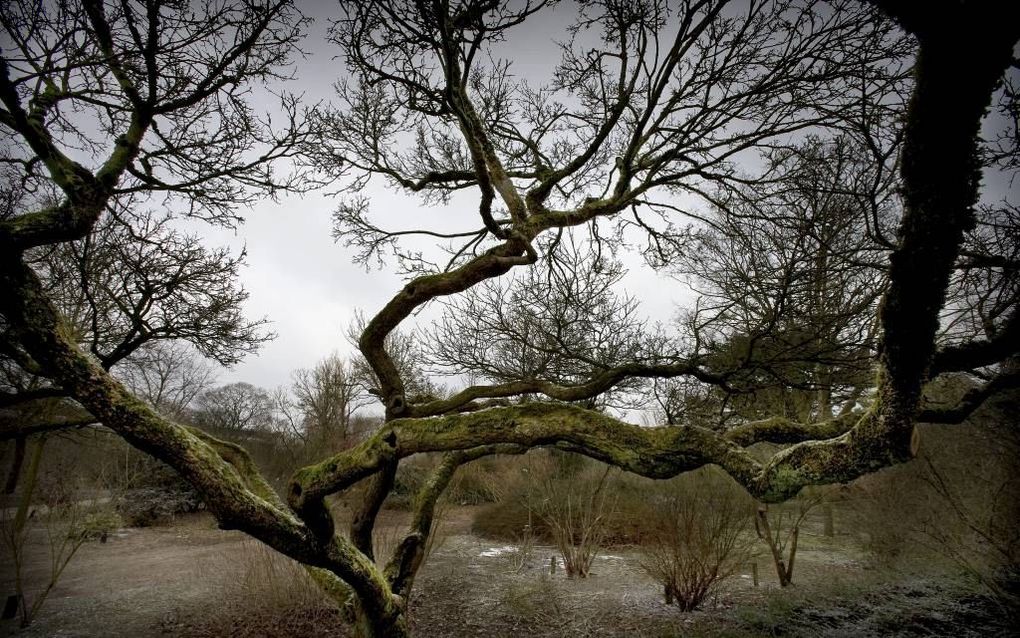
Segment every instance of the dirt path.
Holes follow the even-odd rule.
[[[236,550],[245,538],[242,533],[217,530],[210,516],[186,517],[173,527],[120,530],[109,537],[106,543],[91,541],[84,544],[66,569],[55,589],[50,593],[38,618],[32,627],[18,635],[78,637],[159,635],[163,628],[172,629],[181,614],[201,613],[210,593],[196,577],[196,567]],[[49,574],[49,558],[43,529],[31,530],[25,573],[27,582],[38,587],[46,584]],[[3,562],[0,586],[5,595],[13,590],[13,566]],[[0,632],[13,630],[13,624],[5,622],[0,628]]]

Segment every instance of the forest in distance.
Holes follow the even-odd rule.
[[[19,636],[734,636],[1008,636],[1020,618],[1020,73],[1020,23],[1005,2],[879,0],[9,0],[0,7],[0,631]]]

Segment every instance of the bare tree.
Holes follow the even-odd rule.
[[[759,504],[754,514],[754,526],[756,534],[768,547],[781,587],[791,585],[792,581],[801,527],[809,512],[821,503],[825,493],[815,491],[810,494],[803,493],[796,499],[771,510],[767,504]]]
[[[612,515],[615,505],[610,496],[612,465],[604,468],[586,468],[568,477],[558,476],[547,468],[528,507],[544,524],[562,558],[564,570],[568,578],[587,578],[595,559],[604,546],[607,533],[608,520]]]
[[[138,349],[117,368],[117,375],[136,396],[145,400],[159,412],[172,419],[179,420],[184,418],[189,407],[199,394],[213,382],[213,369],[197,356],[195,352],[180,342],[152,342]]]
[[[196,486],[222,526],[239,528],[305,564],[340,601],[354,595],[353,616],[362,635],[406,636],[406,601],[427,544],[434,505],[459,466],[483,456],[551,445],[650,477],[665,478],[714,462],[761,501],[782,501],[808,485],[842,482],[912,457],[915,420],[957,421],[1018,377],[998,366],[1017,346],[997,335],[936,348],[939,318],[978,194],[978,131],[984,112],[1011,59],[1020,28],[1000,6],[938,5],[875,0],[893,21],[868,4],[795,2],[728,3],[598,2],[584,5],[549,86],[536,89],[517,79],[498,52],[515,28],[545,8],[545,3],[342,3],[331,33],[349,68],[334,110],[319,120],[310,160],[326,171],[346,172],[348,197],[336,211],[337,234],[368,259],[393,246],[411,280],[365,324],[358,342],[388,420],[371,438],[293,475],[285,502],[270,488],[242,448],[167,420],[140,402],[78,347],[72,328],[48,296],[32,260],[34,249],[87,238],[110,203],[126,193],[168,193],[182,200],[190,213],[229,223],[235,204],[280,185],[266,163],[293,152],[294,135],[263,135],[241,95],[249,81],[275,79],[292,48],[301,21],[286,4],[198,5],[195,15],[87,1],[46,10],[5,4],[3,25],[18,55],[5,51],[0,79],[0,123],[17,142],[5,164],[59,196],[27,203],[23,211],[0,222],[0,308],[5,349],[47,377],[128,442],[166,461]],[[866,412],[810,425],[779,416],[723,434],[701,427],[641,428],[575,405],[632,378],[691,376],[726,383],[682,352],[665,361],[619,363],[583,381],[563,384],[544,379],[470,386],[444,398],[412,392],[386,341],[423,305],[538,262],[545,238],[574,230],[599,243],[607,230],[643,229],[652,243],[670,235],[693,197],[712,203],[716,193],[762,177],[736,170],[737,162],[760,148],[793,147],[807,128],[849,125],[878,111],[901,115],[903,214],[888,261],[888,282],[879,305],[875,386]],[[389,230],[374,223],[359,189],[373,176],[434,202],[477,188],[479,226],[451,232],[429,227]],[[414,521],[383,570],[375,565],[371,529],[401,460],[425,452],[447,453],[418,501]],[[980,368],[993,370],[988,381],[949,409],[920,408],[921,387],[931,375]],[[337,533],[324,498],[371,478],[348,535]],[[400,248],[397,239],[408,233],[436,238],[450,251],[439,264]],[[73,103],[104,121],[92,146],[67,123]],[[764,438],[804,441],[760,462],[742,446]],[[473,402],[531,393],[557,400],[471,411]],[[902,70],[913,44],[917,46],[910,103]],[[88,147],[88,162],[72,160],[69,143]]]
[[[273,423],[274,407],[271,394],[263,389],[245,382],[236,382],[207,390],[198,395],[193,417],[199,426],[221,434],[233,432],[252,431],[269,428]]]
[[[667,267],[686,278],[699,296],[698,306],[685,321],[694,341],[738,393],[716,393],[716,401],[731,419],[753,420],[777,413],[804,422],[830,420],[834,409],[852,409],[871,380],[875,346],[875,310],[886,283],[884,262],[888,248],[879,238],[886,236],[899,211],[891,201],[895,180],[876,186],[864,153],[843,136],[828,141],[812,136],[802,145],[769,154],[773,183],[737,191],[720,202],[721,206],[691,238],[690,250],[680,255]]]
[[[614,289],[625,273],[621,264],[609,258],[601,258],[588,247],[575,245],[564,239],[564,245],[550,253],[547,263],[524,271],[506,281],[488,280],[443,303],[444,313],[425,335],[427,361],[436,371],[451,375],[464,375],[494,383],[534,382],[539,381],[568,385],[586,380],[619,364],[655,359],[657,355],[647,344],[635,299],[615,294]],[[626,384],[619,384],[614,390],[626,389]]]
[[[296,405],[302,414],[305,433],[336,448],[343,448],[350,438],[353,412],[367,403],[365,393],[356,378],[353,366],[335,352],[322,359],[312,369],[300,369],[294,372],[292,390],[296,400]]]

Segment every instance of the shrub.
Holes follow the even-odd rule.
[[[578,474],[578,461],[566,455],[552,456],[544,450],[527,454],[525,466],[504,466],[497,464],[487,467],[484,476],[494,501],[480,508],[472,521],[472,533],[483,537],[514,542],[527,526],[537,539],[549,543],[554,542],[551,530],[543,519],[535,514],[541,494],[537,487],[548,479],[567,481]],[[605,545],[641,544],[644,533],[642,502],[647,491],[657,482],[633,475],[623,474],[615,476],[604,487],[606,500],[614,506],[602,512],[602,538]],[[599,472],[602,465],[582,457],[580,475]]]
[[[533,511],[544,524],[561,555],[568,578],[584,578],[588,576],[594,559],[605,543],[607,515],[614,508],[608,498],[607,482],[612,468],[606,465],[604,469],[594,468],[566,478],[553,476],[545,478],[538,486],[536,497],[532,504]]]
[[[145,527],[168,523],[181,514],[195,512],[201,507],[201,501],[196,493],[190,489],[181,489],[150,487],[129,490],[115,500],[116,511],[128,527]]]
[[[87,513],[79,524],[74,532],[83,538],[89,540],[102,538],[111,532],[123,526],[123,520],[114,509],[107,508],[103,508]]]
[[[739,565],[747,559],[752,541],[745,532],[749,521],[750,499],[731,481],[706,469],[668,483],[649,499],[645,517],[649,530],[648,542],[642,547],[642,568],[662,586],[666,603],[674,604],[684,611],[695,610],[722,580],[733,574]]]

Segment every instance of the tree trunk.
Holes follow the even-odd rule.
[[[375,624],[368,614],[364,613],[360,604],[356,603],[353,610],[352,621],[352,635],[356,638],[407,638],[411,635],[406,625],[405,617],[402,613],[395,617],[393,623],[383,626]]]
[[[792,583],[792,575],[799,533],[799,526],[794,527],[790,535],[790,542],[789,561],[784,560],[782,553],[782,547],[777,536],[773,536],[767,513],[767,506],[762,505],[757,508],[755,523],[756,534],[768,545],[781,587],[786,587]],[[781,528],[777,533],[781,532]]]
[[[4,494],[7,495],[13,494],[17,486],[25,456],[26,448],[26,436],[20,436],[15,438],[15,444],[14,455],[9,473],[4,488]]]

